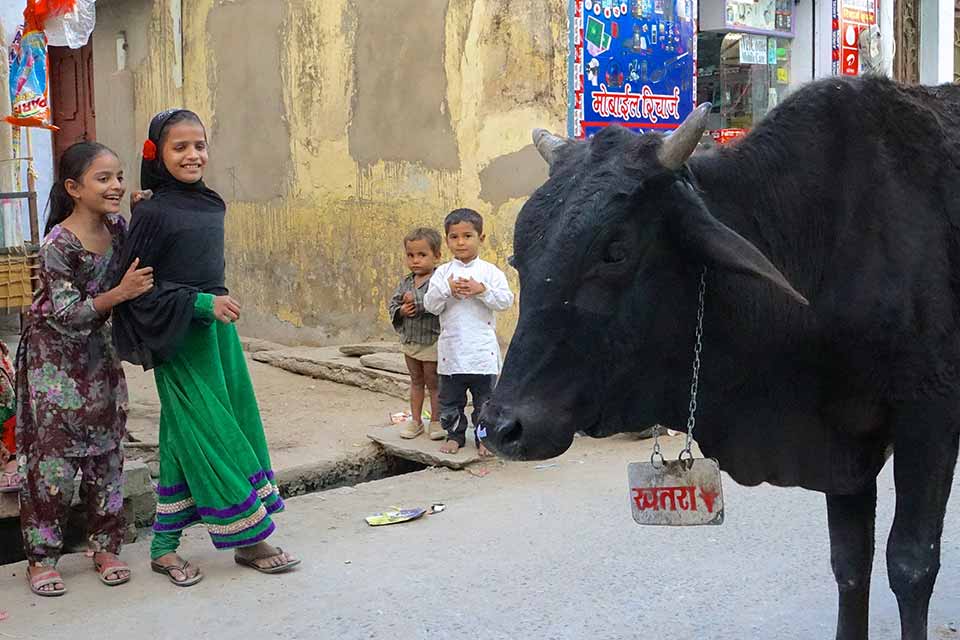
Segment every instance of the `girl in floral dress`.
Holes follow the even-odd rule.
[[[85,502],[94,567],[103,583],[112,586],[129,581],[131,571],[118,558],[124,530],[122,483],[123,456],[120,442],[125,434],[127,394],[123,372],[112,343],[109,318],[112,307],[148,291],[152,286],[152,269],[139,269],[135,261],[117,286],[109,290],[107,284],[113,281],[111,258],[120,253],[126,225],[118,214],[124,190],[123,175],[118,157],[108,147],[83,141],[66,150],[60,162],[58,182],[52,187],[46,236],[40,250],[40,283],[25,323],[17,356],[16,379],[17,416],[16,439],[21,480],[20,499],[23,540],[28,562],[27,578],[34,594],[57,597],[67,591],[56,566],[63,548],[63,533],[78,471],[82,471],[81,495]]]

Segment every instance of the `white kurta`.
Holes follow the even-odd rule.
[[[507,310],[514,303],[514,295],[503,272],[493,264],[478,258],[466,264],[456,259],[438,267],[431,278],[429,287],[424,299],[424,309],[440,317],[441,332],[438,342],[438,373],[442,375],[475,374],[498,375],[500,371],[501,357],[495,330],[495,312]],[[471,278],[483,284],[486,289],[483,294],[465,299],[458,298],[452,294],[449,279],[452,275],[454,279],[461,278]]]

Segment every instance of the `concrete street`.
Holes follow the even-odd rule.
[[[71,593],[48,601],[28,594],[21,564],[0,567],[0,608],[9,611],[11,619],[0,623],[0,639],[175,638],[400,638],[557,639],[671,638],[807,640],[833,637],[836,595],[829,561],[823,496],[799,490],[738,487],[728,480],[724,488],[728,516],[722,527],[679,529],[640,528],[631,521],[628,507],[625,464],[648,457],[650,442],[617,437],[606,441],[581,440],[552,467],[538,469],[536,463],[490,464],[488,476],[434,469],[291,499],[274,541],[305,559],[301,569],[288,575],[266,576],[235,566],[229,553],[215,553],[200,529],[190,529],[185,552],[206,571],[206,580],[192,589],[178,589],[148,570],[146,540],[125,548],[123,555],[137,571],[131,584],[113,589],[100,586],[83,555],[71,555],[61,563]],[[960,619],[960,483],[955,482],[943,537],[942,568],[931,608],[931,639],[960,638],[953,630]],[[899,639],[896,603],[885,582],[884,551],[894,499],[890,464],[881,476],[871,638]],[[369,528],[361,518],[392,506],[426,505],[445,502],[447,511],[413,522],[381,528]],[[672,438],[668,446],[675,451],[681,438]]]

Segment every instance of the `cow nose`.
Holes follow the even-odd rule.
[[[489,405],[481,422],[482,438],[483,443],[500,455],[509,458],[522,456],[522,445],[523,427],[520,421],[511,411],[500,408],[491,410]]]

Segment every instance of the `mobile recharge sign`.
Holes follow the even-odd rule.
[[[696,88],[696,0],[570,0],[571,54],[570,58],[569,135],[578,138],[590,137],[604,127],[616,124],[640,130],[669,130],[678,127],[694,108]]]
[[[878,10],[877,5],[877,0],[833,0],[832,41],[832,61],[834,75],[856,76],[860,74],[860,61],[859,38],[861,33],[877,23]]]

